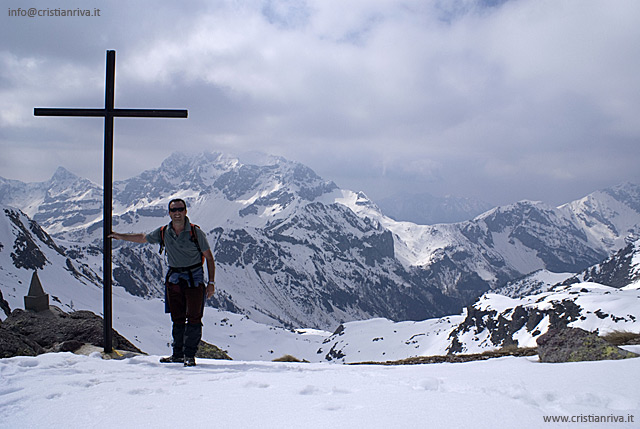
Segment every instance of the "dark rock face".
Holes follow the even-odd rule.
[[[9,303],[4,299],[1,289],[0,292],[0,310],[1,310],[6,314],[4,315],[9,316],[11,312],[11,311]]]
[[[489,248],[494,248],[493,240],[494,234],[508,234],[511,243],[519,242],[532,251],[541,259],[546,269],[555,272],[577,272],[597,262],[607,256],[602,250],[594,248],[590,245],[585,232],[555,208],[527,201],[522,201],[512,205],[499,208],[481,219],[477,219],[465,224],[465,234],[470,240],[482,243]]]
[[[47,258],[42,252],[29,233],[26,227],[21,221],[19,213],[5,209],[5,213],[10,220],[15,224],[18,229],[13,250],[11,254],[15,268],[38,269],[42,269],[48,262]]]
[[[33,356],[43,353],[54,351],[74,351],[78,349],[84,344],[90,344],[100,347],[104,346],[103,318],[89,311],[78,311],[71,313],[66,313],[52,306],[52,309],[36,313],[17,309],[0,325],[0,358],[22,355]],[[113,348],[121,350],[141,353],[143,352],[114,330],[113,335]]]
[[[499,313],[495,310],[482,310],[472,306],[467,307],[467,315],[464,321],[455,329],[451,333],[449,337],[451,343],[447,350],[450,354],[463,352],[463,346],[459,339],[464,334],[470,331],[478,332],[485,331],[490,333],[489,342],[497,347],[519,346],[518,341],[513,339],[513,335],[524,327],[534,336],[541,334],[537,329],[538,325],[545,317],[549,318],[551,326],[565,326],[581,317],[581,308],[571,300],[567,299],[561,301],[553,302],[550,308],[544,310],[519,306],[514,309],[506,315]]]
[[[4,326],[4,324],[0,324],[0,358],[6,358],[16,356],[35,356],[45,352],[43,348],[36,342]]]
[[[162,264],[155,246],[138,246],[134,245],[119,247],[114,259],[118,265],[113,270],[113,277],[117,285],[123,286],[131,295],[143,297],[164,297],[164,274]]]
[[[567,328],[559,329],[550,329],[547,333],[539,337],[537,341],[539,358],[541,362],[551,362],[549,363],[624,359],[628,358],[639,357],[637,354],[624,350],[609,343],[595,334],[583,330],[578,328]]]
[[[268,223],[264,229],[230,229],[216,228],[209,236],[218,266],[254,270],[259,279],[278,279],[268,286],[278,301],[274,306],[284,309],[280,314],[268,314],[286,326],[307,326],[325,328],[334,324],[333,313],[346,314],[351,319],[364,319],[382,315],[393,320],[422,320],[437,314],[456,313],[482,290],[487,290],[488,286],[476,275],[447,275],[451,285],[460,285],[460,297],[449,298],[436,286],[442,279],[428,270],[406,268],[395,259],[393,234],[374,221],[360,218],[341,204],[308,203],[291,217]],[[450,264],[452,271],[457,272],[452,262],[445,260],[442,264]],[[250,311],[261,311],[262,301]],[[230,296],[229,303],[236,307]]]
[[[633,263],[633,259],[640,251],[640,240],[636,240],[614,254],[601,263],[592,266],[577,275],[566,280],[562,285],[569,285],[582,282],[593,282],[617,288],[620,288],[640,279],[640,273],[635,267]]]

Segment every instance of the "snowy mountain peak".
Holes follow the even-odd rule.
[[[494,218],[498,216],[510,214],[522,215],[527,213],[531,210],[550,210],[553,208],[540,201],[522,200],[511,204],[495,207],[477,216],[475,219],[481,219]]]
[[[63,183],[62,182],[70,183],[68,182],[74,182],[80,178],[72,172],[61,166],[59,166],[54,173],[49,182]]]
[[[618,249],[624,246],[628,240],[629,236],[640,237],[640,230],[637,220],[640,210],[640,186],[630,183],[623,184],[592,193],[581,199],[566,204],[558,208],[562,212],[571,217],[573,222],[583,229],[591,244],[603,248]]]
[[[616,198],[605,192],[595,193],[588,199],[590,211],[582,202],[556,209],[539,202],[523,201],[490,211],[470,221],[453,224],[423,225],[395,221],[385,216],[365,194],[341,189],[300,163],[276,157],[261,157],[257,164],[242,163],[236,158],[219,153],[188,154],[175,152],[158,167],[114,184],[114,230],[121,232],[148,232],[168,222],[166,204],[172,197],[186,199],[190,218],[208,234],[217,263],[220,292],[212,306],[238,312],[265,323],[333,329],[337,323],[377,316],[397,320],[418,320],[459,311],[484,292],[537,270],[575,273],[615,252],[627,236],[640,228],[640,214],[629,206],[634,200],[633,186],[627,184],[615,190]],[[97,273],[100,268],[99,250],[101,242],[102,189],[61,169],[55,176],[70,185],[54,190],[52,183],[30,184],[6,181],[0,182],[0,203],[17,206],[68,246],[75,246]],[[163,263],[155,248],[117,243],[114,252],[114,280],[131,294],[151,298],[161,295]]]
[[[235,167],[239,163],[238,159],[218,152],[204,152],[196,154],[192,154],[181,152],[174,152],[160,164],[158,171],[177,175],[179,177],[184,177],[186,173],[195,170],[202,173],[202,169],[213,165],[219,169],[226,169]]]
[[[93,222],[102,215],[102,188],[87,179],[80,178],[63,167],[59,167],[50,179],[44,182],[26,183],[14,181],[4,181],[0,187],[0,205],[17,207],[37,222],[52,235],[75,227],[80,228],[85,227]]]
[[[120,204],[126,207],[146,201],[147,203],[181,193],[194,198],[200,195],[222,192],[228,201],[240,200],[263,199],[267,197],[272,200],[278,199],[271,194],[278,193],[280,201],[289,198],[283,194],[290,194],[290,198],[296,196],[310,201],[322,194],[336,188],[333,183],[324,181],[309,168],[299,163],[288,161],[282,158],[271,158],[271,163],[262,165],[243,164],[236,158],[219,153],[203,153],[196,155],[181,153],[174,153],[163,162],[159,168],[145,171],[138,176],[115,184],[115,196]]]

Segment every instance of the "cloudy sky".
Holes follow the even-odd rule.
[[[259,151],[301,162],[345,189],[362,190],[375,200],[399,192],[475,197],[496,205],[527,199],[557,204],[576,199],[592,191],[626,181],[640,183],[640,24],[639,0],[219,0],[179,2],[167,0],[117,2],[108,0],[6,1],[0,27],[0,177],[31,182],[48,180],[59,165],[102,184],[103,119],[33,117],[33,107],[104,107],[105,50],[116,49],[116,108],[188,108],[189,119],[116,119],[114,177],[121,180],[155,167],[173,151],[220,151],[237,155]],[[55,14],[55,8],[88,10],[100,16],[14,16],[18,7],[41,9],[40,15]]]

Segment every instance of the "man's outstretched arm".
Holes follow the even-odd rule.
[[[109,236],[109,238],[120,240],[128,241],[138,243],[147,243],[146,234],[142,233],[120,233],[112,232]]]

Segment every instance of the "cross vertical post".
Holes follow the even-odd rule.
[[[115,92],[115,50],[107,51],[106,66],[105,97],[104,140],[104,149],[103,190],[104,194],[103,213],[103,301],[104,335],[104,344],[105,352],[109,353],[112,347],[112,241],[108,236],[112,230],[112,224],[113,156],[113,130],[114,124],[113,115]]]
[[[104,109],[58,108],[34,108],[34,116],[63,116],[104,117],[104,177],[103,190],[104,194],[103,207],[103,296],[104,342],[104,353],[112,353],[112,244],[109,235],[112,231],[113,179],[113,130],[115,117],[140,117],[187,118],[188,110],[146,109],[115,109],[115,50],[108,50],[106,60],[105,103]]]

